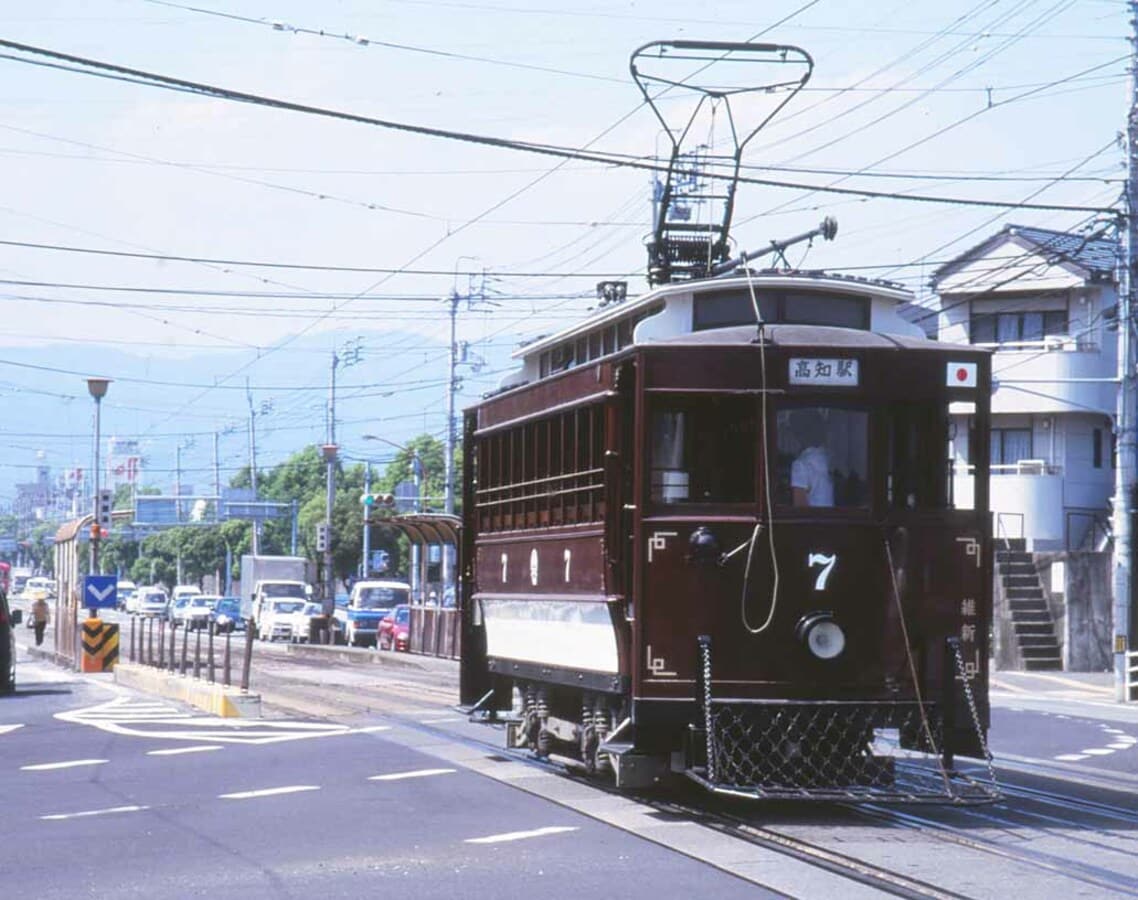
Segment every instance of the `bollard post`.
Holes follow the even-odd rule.
[[[245,648],[242,671],[241,688],[242,691],[247,691],[249,687],[252,654],[254,637],[252,620],[248,620],[246,628],[246,637]]]
[[[186,675],[188,651],[188,628],[183,624],[183,637],[181,657],[180,672],[182,676]]]
[[[225,633],[224,660],[223,663],[224,671],[223,675],[224,679],[223,683],[227,687],[231,686],[231,639],[233,632],[232,625]]]
[[[201,633],[202,629],[200,627],[195,629],[195,646],[194,669],[193,675],[195,679],[200,679],[201,669],[201,662],[200,658],[201,648]]]
[[[147,665],[153,666],[154,662],[153,631],[152,625],[144,620],[144,625],[149,627],[146,628],[147,632],[148,647],[147,656]]]
[[[171,673],[177,672],[176,647],[176,629],[171,622],[170,629],[170,646],[169,669]]]
[[[159,651],[159,661],[158,666],[161,670],[165,668],[165,622],[161,620],[157,620]],[[154,626],[154,619],[151,619],[152,629]]]
[[[131,616],[130,642],[129,659],[131,663],[135,663],[135,625],[134,618]]]
[[[215,683],[214,641],[215,623],[211,621],[209,624],[208,642],[208,680],[211,684]]]

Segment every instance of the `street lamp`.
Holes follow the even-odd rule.
[[[94,519],[89,546],[89,566],[92,574],[99,574],[99,525],[100,465],[101,419],[101,402],[108,389],[110,379],[98,377],[89,377],[87,381],[88,390],[95,403],[94,454]],[[93,618],[97,615],[94,609],[90,611]]]

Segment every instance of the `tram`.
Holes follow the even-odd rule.
[[[463,703],[487,717],[506,722],[507,744],[593,772],[611,772],[620,788],[644,788],[678,772],[713,791],[757,798],[983,801],[993,797],[990,787],[962,772],[957,756],[986,757],[988,649],[992,607],[991,519],[987,508],[991,359],[984,350],[930,341],[907,317],[913,296],[897,284],[787,267],[782,251],[793,243],[835,236],[829,219],[820,228],[772,247],[784,265],[756,270],[747,258],[717,260],[713,237],[692,254],[692,233],[659,227],[649,245],[651,290],[633,299],[619,283],[598,286],[599,309],[586,320],[518,351],[519,368],[465,415],[461,590]]]

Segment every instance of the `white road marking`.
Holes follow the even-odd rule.
[[[27,765],[21,767],[21,771],[44,771],[84,766],[99,765],[109,761],[105,759],[83,759],[81,760],[75,760],[50,763]]]
[[[429,769],[401,772],[370,776],[367,780],[374,781],[392,781],[404,779],[416,778],[455,773],[457,770],[450,768],[439,768],[435,769]]]
[[[1081,753],[1098,756],[1103,756],[1112,754],[1115,750],[1104,748],[1092,748],[1088,749],[1084,749]]]
[[[123,806],[118,807],[72,813],[55,814],[40,816],[40,820],[62,820],[111,814],[141,811],[147,810],[149,806]]]
[[[465,843],[480,844],[487,844],[513,841],[580,830],[576,827],[564,826],[550,826],[532,830],[506,833],[476,838],[465,839]]]
[[[1130,749],[1135,745],[1132,743],[1119,741],[1119,742],[1108,744],[1107,747],[1112,750],[1125,750]]]
[[[0,735],[10,733],[25,726],[22,724],[8,724],[6,725],[0,725]]]
[[[223,749],[221,745],[201,745],[181,748],[171,748],[148,751],[146,755],[159,756],[168,756],[211,751]]]
[[[149,703],[125,695],[108,702],[85,708],[56,714],[55,718],[62,721],[91,726],[112,734],[181,741],[232,743],[259,745],[317,737],[328,737],[387,730],[390,726],[377,726],[361,729],[353,729],[345,725],[294,721],[237,719],[187,713],[174,706]]]
[[[296,785],[282,787],[231,793],[219,795],[219,799],[248,799],[279,795],[302,792],[320,790],[319,786],[309,785]]]
[[[425,724],[429,725],[460,721],[464,721],[463,717],[455,716],[449,716],[445,717],[433,718],[419,720],[419,724]]]
[[[1062,754],[1054,757],[1055,760],[1062,761],[1080,761],[1089,758],[1088,756],[1080,754]]]

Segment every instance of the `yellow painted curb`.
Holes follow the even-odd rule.
[[[261,697],[257,694],[243,692],[236,688],[215,684],[132,663],[120,662],[114,669],[114,682],[145,692],[187,703],[213,715],[223,717],[259,718],[261,714]]]

